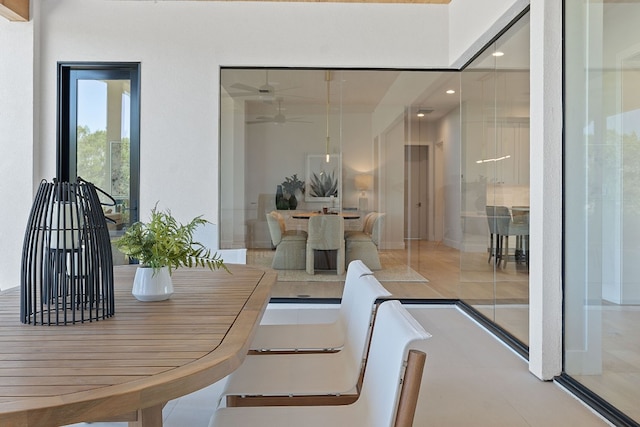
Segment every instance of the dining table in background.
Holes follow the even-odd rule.
[[[342,216],[346,220],[353,220],[360,219],[360,214],[356,213],[344,212],[330,212],[324,213],[320,211],[313,211],[311,212],[300,212],[292,214],[291,217],[297,219],[308,219],[312,216],[321,215],[338,215]]]
[[[268,302],[276,276],[274,272],[246,266],[229,264],[230,274],[223,270],[211,271],[203,268],[181,269],[173,272],[174,293],[170,300],[155,302],[139,302],[130,293],[136,266],[118,266],[114,268],[116,308],[114,317],[97,321],[64,326],[25,325],[20,322],[20,294],[18,287],[0,292],[0,427],[52,427],[81,422],[108,421],[126,421],[132,427],[162,427],[162,408],[167,402],[206,387],[225,377],[241,364]]]

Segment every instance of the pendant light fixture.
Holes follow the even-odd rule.
[[[326,163],[330,163],[330,140],[329,125],[330,103],[330,93],[331,71],[326,69],[325,76],[326,84],[327,88],[326,111],[326,145],[325,149],[326,159]]]

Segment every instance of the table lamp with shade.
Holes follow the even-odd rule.
[[[369,207],[368,204],[368,200],[366,192],[372,189],[373,185],[373,176],[370,174],[360,174],[355,176],[355,186],[357,190],[361,192],[359,198],[358,209],[361,211],[367,211]]]

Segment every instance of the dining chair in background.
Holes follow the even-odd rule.
[[[509,235],[516,235],[516,245],[514,255],[516,262],[519,263],[525,262],[528,268],[529,262],[529,206],[512,206],[511,211],[511,221],[509,227]]]
[[[364,217],[362,230],[351,230],[345,232],[345,247],[346,251],[345,255],[347,264],[354,260],[358,259],[365,263],[371,270],[378,270],[382,269],[378,251],[382,229],[384,222],[385,214],[378,212],[371,212]]]
[[[509,210],[506,206],[494,206],[490,205],[486,207],[486,213],[490,236],[490,245],[488,262],[491,262],[491,258],[494,257],[494,264],[499,265],[504,257],[503,248],[503,241],[501,232],[508,232],[508,226],[511,218]]]
[[[528,267],[528,253],[529,227],[528,212],[520,212],[514,217],[508,207],[504,206],[486,206],[487,217],[490,235],[489,261],[494,256],[496,265],[506,268],[509,257],[509,237],[513,235],[516,239],[516,246],[514,250],[514,257],[517,262],[525,261]]]
[[[276,249],[272,264],[272,269],[280,269],[301,270],[305,269],[305,257],[307,234],[305,231],[297,230],[286,230],[284,218],[276,210],[266,214],[267,222],[272,242]]]
[[[306,272],[309,274],[315,274],[315,250],[330,251],[336,250],[336,271],[339,276],[345,272],[345,251],[344,228],[344,218],[339,215],[316,215],[309,218],[308,229],[308,235],[306,245]],[[327,256],[329,252],[324,252]]]

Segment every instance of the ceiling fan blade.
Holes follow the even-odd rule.
[[[245,123],[250,125],[254,124],[267,123],[273,123],[276,121],[272,120],[254,120],[252,121],[246,121]]]
[[[229,93],[229,94],[232,98],[247,97],[255,97],[259,95],[256,93],[251,93],[245,92],[247,93]]]
[[[256,93],[260,92],[259,91],[259,89],[255,87],[250,86],[245,84],[239,83],[235,83],[230,86],[230,87],[241,90],[248,91]]]

